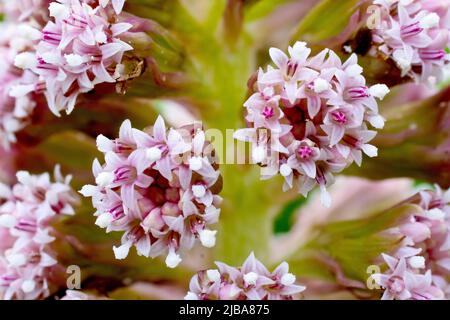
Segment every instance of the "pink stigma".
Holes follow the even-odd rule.
[[[113,217],[116,221],[117,220],[124,217],[125,215],[124,209],[122,204],[118,204],[118,205],[110,209],[109,212]]]
[[[262,115],[266,118],[264,119],[269,119],[273,117],[274,115],[274,109],[271,107],[266,107],[268,106],[264,107],[263,112],[262,110]]]
[[[130,166],[124,166],[119,168],[118,168],[114,171],[115,177],[114,183],[115,182],[122,182],[129,183],[133,182],[136,178],[137,174],[135,168]]]
[[[312,155],[313,151],[309,146],[302,146],[298,148],[297,152],[300,158],[305,159],[307,159]]]
[[[336,111],[331,113],[332,116],[334,121],[341,124],[345,124],[347,122],[347,118],[345,114],[343,112],[339,111]]]
[[[419,53],[420,58],[423,60],[429,60],[433,61],[440,60],[444,59],[445,55],[446,54],[444,50],[420,50]]]
[[[356,100],[369,97],[368,88],[365,86],[356,86],[358,87],[354,87],[347,89],[346,94],[346,98],[352,100]]]
[[[293,77],[295,74],[298,68],[298,63],[294,62],[291,60],[290,60],[287,65],[287,69],[286,73],[289,77]]]
[[[404,38],[414,36],[418,34],[423,31],[423,27],[422,29],[419,25],[419,22],[417,22],[406,26],[402,26],[401,29],[401,36]]]

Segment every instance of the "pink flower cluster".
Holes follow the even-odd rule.
[[[435,84],[443,79],[445,67],[449,67],[450,56],[446,51],[450,44],[450,0],[375,0],[374,4],[379,6],[381,10],[381,23],[374,31],[374,40],[380,52],[394,60],[402,72],[402,76],[410,76],[419,82]]]
[[[199,272],[191,279],[189,292],[185,297],[186,300],[292,300],[298,294],[305,290],[305,287],[296,284],[296,278],[293,274],[288,272],[289,267],[286,262],[281,263],[273,272],[269,272],[265,266],[251,253],[242,266],[239,268],[232,267],[220,262],[216,262],[218,269],[213,269]]]
[[[8,300],[13,299],[37,299],[44,298],[49,295],[49,287],[54,271],[59,267],[56,258],[49,245],[56,239],[52,232],[51,222],[57,216],[74,214],[73,206],[78,199],[69,185],[70,176],[64,178],[56,166],[55,171],[56,182],[51,182],[48,174],[32,175],[24,171],[19,171],[17,175],[18,183],[11,188],[0,183],[0,298]]]
[[[388,234],[398,236],[402,239],[401,248],[392,256],[383,253],[383,257],[389,268],[384,274],[378,274],[374,276],[375,281],[385,289],[383,299],[396,299],[400,300],[413,299],[417,300],[450,298],[450,190],[443,192],[437,186],[435,192],[421,191],[417,213],[410,214],[398,227],[388,230]]]
[[[136,247],[138,254],[147,257],[155,257],[167,252],[166,265],[172,268],[176,267],[182,259],[178,253],[183,248],[190,249],[198,238],[204,247],[214,247],[216,231],[208,230],[209,225],[217,222],[220,211],[217,207],[222,200],[217,194],[221,188],[221,178],[212,160],[212,146],[205,140],[205,134],[200,128],[190,127],[167,130],[163,119],[158,117],[151,133],[132,128],[129,120],[124,121],[120,129],[119,138],[111,140],[101,135],[97,138],[98,149],[104,153],[106,162],[103,166],[96,160],[93,165],[93,172],[96,179],[96,185],[85,185],[80,192],[85,196],[92,197],[93,206],[97,209],[97,225],[109,231],[124,231],[121,246],[113,248],[117,259],[125,259],[132,245]]]
[[[0,54],[2,58],[0,64],[0,142],[5,149],[9,148],[10,144],[16,142],[16,133],[20,130],[29,122],[31,113],[36,106],[36,103],[31,94],[20,94],[16,91],[17,86],[28,85],[33,83],[37,80],[37,76],[30,71],[24,71],[16,66],[15,57],[19,54],[28,54],[28,50],[32,50],[40,36],[40,32],[26,23],[20,23],[17,21],[9,19],[5,22],[0,23]]]
[[[260,68],[254,88],[255,92],[244,104],[247,110],[246,119],[250,128],[237,130],[234,138],[252,143],[252,160],[264,167],[262,174],[264,179],[270,178],[280,173],[285,179],[284,190],[296,187],[304,196],[317,185],[320,186],[322,203],[326,206],[330,206],[331,200],[326,188],[333,182],[333,173],[339,172],[354,162],[361,166],[363,152],[370,157],[377,156],[377,148],[368,143],[376,136],[376,131],[369,129],[368,125],[377,128],[382,128],[385,120],[378,114],[378,106],[375,98],[383,99],[390,90],[384,85],[379,84],[368,87],[362,73],[363,69],[357,64],[357,55],[352,55],[344,64],[333,51],[326,49],[314,57],[310,57],[311,50],[302,42],[297,42],[293,47],[289,47],[290,57],[278,49],[272,47],[269,52],[276,67],[269,66],[265,72]]]
[[[49,8],[49,14],[53,19],[46,24],[42,31],[41,41],[37,44],[35,52],[27,52],[16,56],[16,66],[32,71],[38,76],[38,80],[34,84],[15,88],[18,94],[26,95],[31,92],[41,91],[45,94],[50,110],[56,115],[60,116],[60,111],[64,110],[68,113],[73,111],[78,95],[92,90],[95,85],[102,83],[114,83],[121,73],[122,67],[120,63],[125,52],[133,49],[130,45],[120,39],[121,35],[133,27],[130,23],[122,22],[111,22],[117,19],[117,15],[122,9],[124,1],[113,0],[111,4],[115,10],[110,10],[109,1],[92,1],[70,0],[61,0],[50,3]]]

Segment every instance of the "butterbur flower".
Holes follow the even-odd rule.
[[[305,287],[296,284],[296,277],[292,274],[288,272],[289,267],[286,262],[281,263],[273,272],[269,272],[265,266],[251,253],[242,266],[238,268],[232,267],[220,262],[216,262],[218,269],[212,269],[198,272],[191,280],[189,291],[185,297],[186,300],[291,300],[299,296],[297,295],[306,289]]]
[[[378,52],[394,61],[402,72],[402,76],[409,76],[419,82],[435,84],[443,79],[443,71],[450,61],[450,55],[445,51],[450,42],[450,14],[448,1],[421,0],[413,1],[395,1],[375,0],[374,4],[382,10],[380,25],[373,32],[373,37]]]
[[[444,192],[437,186],[435,191],[422,191],[417,198],[411,202],[417,206],[417,212],[412,212],[402,219],[399,225],[386,231],[387,234],[399,237],[401,241],[400,248],[396,249],[391,255],[383,254],[383,258],[388,267],[388,271],[373,276],[374,280],[385,289],[383,299],[396,299],[401,300],[412,299],[416,300],[443,299],[449,291],[450,269],[450,191]]]
[[[359,190],[361,194],[347,203],[340,198],[341,206],[333,210],[325,209],[319,212],[304,208],[316,214],[307,215],[301,219],[301,230],[282,240],[288,251],[287,260],[291,265],[304,263],[311,258],[335,276],[334,282],[324,278],[315,283],[309,284],[310,292],[319,291],[324,284],[335,285],[356,297],[363,295],[374,298],[406,300],[448,299],[450,275],[450,269],[448,264],[450,252],[449,191],[443,191],[437,185],[435,190],[424,190],[392,206],[399,199],[398,188],[387,196],[380,196],[386,189],[372,196]],[[347,190],[341,186],[334,186],[334,191],[339,190],[347,195],[357,183],[354,180]],[[380,197],[375,206],[366,206],[371,197]],[[386,205],[393,207],[374,214]],[[286,253],[278,253],[278,259],[286,257]],[[393,188],[397,181],[391,187],[386,181],[385,189]],[[296,242],[292,240],[297,240],[298,245],[285,245]],[[410,189],[406,194],[411,194],[414,189]]]
[[[37,91],[40,89],[34,85],[38,78],[30,71],[23,71],[17,67],[26,65],[29,60],[30,54],[28,50],[32,49],[40,35],[38,30],[26,24],[13,24],[8,21],[0,24],[1,35],[0,38],[0,54],[2,58],[0,62],[0,137],[2,146],[8,150],[10,144],[16,142],[16,133],[25,127],[30,121],[30,116],[36,105],[34,97],[30,94],[28,89],[21,90],[30,86]]]
[[[305,196],[316,186],[320,187],[323,205],[330,206],[331,200],[325,188],[333,182],[333,173],[340,172],[354,162],[361,166],[363,153],[370,157],[377,156],[377,148],[369,143],[378,133],[370,128],[378,129],[384,126],[384,118],[379,115],[376,99],[382,99],[390,91],[385,85],[379,84],[368,87],[362,73],[362,69],[357,63],[357,55],[352,55],[344,64],[333,51],[326,49],[315,56],[309,57],[311,50],[303,42],[297,42],[294,46],[289,48],[290,58],[278,49],[272,48],[269,54],[277,67],[268,66],[267,71],[259,70],[255,86],[251,89],[255,91],[244,105],[247,111],[246,119],[250,128],[238,130],[235,134],[236,139],[252,142],[252,160],[264,168],[262,176],[265,180],[280,173],[285,179],[284,190],[295,187]]]
[[[0,228],[0,235],[2,242],[0,250],[0,297],[7,300],[12,299],[42,299],[49,295],[53,286],[58,286],[60,280],[56,275],[61,268],[57,260],[57,255],[51,248],[51,243],[56,240],[51,224],[57,216],[74,214],[73,207],[77,202],[76,196],[69,185],[70,177],[63,178],[57,166],[55,172],[56,182],[50,182],[49,174],[31,175],[27,172],[23,171],[17,174],[18,183],[11,188],[5,185],[1,185]]]
[[[384,274],[377,274],[372,276],[378,284],[385,288],[382,300],[428,300],[443,299],[443,292],[437,286],[433,285],[431,271],[429,270],[422,274],[416,270],[423,268],[420,264],[416,266],[414,261],[421,261],[421,257],[415,256],[409,258],[409,264],[405,258],[397,259],[387,255],[382,255],[390,270]],[[415,267],[415,271],[411,265]]]
[[[207,228],[217,221],[221,210],[217,208],[222,199],[217,195],[221,187],[220,175],[208,152],[210,144],[205,140],[204,132],[200,128],[188,127],[176,129],[167,129],[162,118],[158,117],[152,130],[143,131],[132,128],[128,120],[124,121],[120,129],[119,138],[111,140],[103,136],[97,138],[98,149],[105,154],[105,164],[101,165],[98,161],[94,161],[93,168],[96,185],[85,185],[80,192],[85,196],[92,197],[93,205],[96,209],[97,225],[109,231],[123,231],[121,245],[113,248],[116,258],[121,259],[126,258],[131,247],[135,246],[139,255],[147,257],[156,257],[166,253],[166,265],[174,269],[181,261],[180,251],[192,248],[197,238],[204,247],[214,247],[216,231]]]
[[[109,23],[115,18],[115,13],[104,8],[108,3],[102,0],[100,6],[90,1],[71,0],[50,3],[49,10],[52,20],[48,22],[42,30],[42,36],[34,54],[34,58],[21,67],[32,71],[39,76],[45,89],[44,91],[50,110],[57,116],[63,109],[69,114],[75,106],[78,95],[92,90],[95,85],[102,83],[114,83],[120,76],[120,63],[125,52],[134,49],[127,43],[120,40],[120,36],[131,28],[131,24],[125,22]],[[114,7],[119,13],[124,1],[111,1]],[[29,92],[35,91],[37,87],[28,87]],[[20,55],[16,60],[24,57]]]

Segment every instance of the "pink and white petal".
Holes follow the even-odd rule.
[[[158,116],[153,128],[153,135],[155,139],[161,142],[165,142],[166,140],[166,128],[165,123],[162,117],[160,116]]]
[[[135,209],[137,205],[136,200],[136,192],[134,188],[134,185],[123,185],[121,188],[121,198],[125,206],[129,208],[130,210],[134,210]]]
[[[150,186],[153,182],[154,180],[155,179],[151,177],[144,174],[140,174],[137,178],[135,182],[136,185],[142,188],[146,188]]]
[[[269,54],[272,60],[277,67],[281,69],[285,68],[289,59],[287,55],[284,52],[277,48],[272,47],[272,48],[269,49]]]
[[[284,88],[286,96],[290,103],[293,104],[296,102],[297,98],[297,94],[298,90],[297,83],[294,81],[290,81],[285,83]]]
[[[95,36],[91,28],[89,27],[87,27],[82,33],[78,35],[77,39],[78,39],[82,42],[88,46],[94,46],[96,43]]]
[[[205,135],[204,131],[198,131],[192,141],[192,148],[195,155],[201,155],[205,142]]]
[[[133,25],[129,23],[121,22],[123,23],[118,23],[114,24],[111,26],[111,30],[113,37],[115,37],[129,30],[133,27]]]
[[[332,125],[331,129],[330,140],[330,146],[333,146],[340,142],[344,136],[345,132],[345,128],[343,126],[337,125]]]
[[[316,177],[316,166],[314,161],[310,160],[305,160],[307,161],[301,161],[300,164],[306,175],[312,179],[315,179]]]
[[[105,44],[100,47],[102,53],[102,57],[103,61],[109,58],[122,51],[123,46],[122,45],[122,44],[115,42],[111,43],[109,43]]]
[[[112,0],[112,5],[116,14],[120,14],[124,6],[125,0]]]
[[[108,72],[103,64],[104,63],[97,63],[92,66],[92,71],[96,77],[95,81],[96,83],[100,83],[104,82],[113,83],[116,81]]]
[[[197,208],[192,201],[184,201],[182,205],[183,208],[182,209],[184,217],[187,217],[194,214],[198,214],[199,213]]]
[[[191,181],[192,175],[192,171],[186,166],[183,165],[179,167],[178,174],[180,184],[183,189],[188,189]]]
[[[151,249],[151,244],[150,237],[147,235],[145,235],[140,238],[135,245],[138,255],[146,257],[149,257]]]
[[[127,119],[122,122],[122,123],[119,130],[119,137],[124,140],[128,141],[132,141],[134,140],[133,129],[131,123],[132,122],[128,119]]]
[[[308,112],[311,118],[313,118],[319,113],[321,105],[321,100],[319,96],[317,95],[313,95],[315,96],[307,96],[307,98]]]
[[[172,181],[172,165],[171,160],[169,156],[164,156],[164,157],[157,161],[155,167],[155,169],[159,170],[162,176],[166,178],[168,181]]]

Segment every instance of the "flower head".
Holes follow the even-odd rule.
[[[18,183],[11,188],[5,185],[1,185],[0,228],[0,236],[2,243],[0,250],[0,296],[4,299],[39,299],[47,297],[50,293],[50,285],[55,281],[54,276],[55,271],[60,267],[56,259],[56,255],[49,246],[55,239],[51,223],[59,215],[73,214],[73,206],[77,201],[76,195],[69,186],[70,177],[63,178],[57,166],[55,172],[56,182],[50,182],[48,174],[36,175],[31,175],[27,172],[17,172]]]
[[[50,3],[49,8],[51,19],[42,30],[41,40],[36,47],[35,58],[22,68],[31,70],[41,78],[45,89],[44,91],[50,110],[58,116],[63,109],[69,114],[74,108],[78,95],[92,90],[95,85],[102,83],[114,83],[120,75],[120,63],[125,52],[133,49],[130,45],[120,39],[121,35],[129,30],[133,25],[124,22],[110,23],[115,13],[106,8],[108,1],[103,1],[98,5],[90,1],[72,0],[68,1],[58,1]],[[113,0],[112,4],[118,13],[121,9],[124,1]],[[29,87],[29,92],[33,92],[37,88]]]
[[[35,88],[37,92],[39,89],[35,84],[37,81],[37,76],[29,70],[23,71],[19,67],[28,65],[33,59],[31,52],[40,34],[38,30],[25,23],[12,23],[9,21],[0,24],[0,54],[2,58],[0,64],[0,142],[4,148],[9,148],[10,144],[16,142],[16,133],[25,127],[30,121],[30,116],[36,105],[35,99],[29,92],[29,87]]]
[[[383,254],[383,258],[389,269],[383,274],[374,275],[374,279],[385,289],[383,299],[442,299],[449,290],[450,264],[450,191],[443,192],[438,186],[435,191],[422,191],[416,199],[411,202],[418,206],[418,211],[405,216],[399,225],[386,231],[387,234],[396,236],[401,239],[400,247],[390,255]]]
[[[442,80],[444,66],[448,66],[450,59],[450,55],[445,51],[450,42],[449,4],[445,1],[424,0],[408,1],[395,1],[375,0],[374,4],[379,6],[383,11],[381,24],[374,32],[374,38],[378,51],[393,60],[402,71],[402,77],[407,75],[419,82],[434,84]]]
[[[443,295],[442,291],[432,283],[431,271],[429,270],[423,274],[417,271],[418,268],[411,267],[411,261],[417,261],[421,257],[415,256],[409,257],[409,266],[405,256],[399,259],[386,255],[382,255],[390,270],[384,274],[377,274],[373,276],[376,282],[385,289],[382,299],[385,300],[390,300],[394,299],[399,300],[423,300],[442,299]]]
[[[281,263],[273,272],[269,272],[263,264],[251,253],[242,266],[238,268],[232,267],[220,262],[216,262],[218,269],[201,271],[194,276],[190,282],[190,290],[184,298],[188,300],[291,300],[298,294],[305,290],[305,287],[296,284],[296,277],[292,274],[288,272],[288,264],[285,262]]]
[[[96,185],[85,185],[81,191],[84,196],[92,197],[93,204],[96,209],[97,224],[108,231],[119,231],[124,232],[121,246],[113,248],[117,259],[124,259],[132,246],[136,247],[138,254],[148,257],[155,257],[167,253],[166,264],[173,269],[182,261],[179,253],[183,248],[190,249],[197,238],[206,247],[214,247],[216,231],[208,229],[209,225],[217,222],[220,211],[217,207],[222,200],[217,194],[220,190],[220,175],[207,151],[210,145],[205,139],[204,132],[198,128],[184,128],[167,130],[163,119],[159,117],[151,131],[142,131],[132,128],[128,120],[121,125],[119,138],[112,140],[100,135],[97,140],[98,149],[105,153],[105,164],[101,165],[96,159],[92,168],[96,179]]]
[[[252,142],[253,161],[264,167],[263,177],[267,179],[279,173],[285,178],[284,189],[290,189],[295,185],[302,194],[306,195],[314,186],[320,185],[323,203],[328,206],[331,201],[325,188],[332,183],[334,172],[339,172],[354,162],[361,166],[363,152],[370,157],[377,156],[377,148],[368,143],[376,136],[376,131],[369,129],[369,125],[375,129],[383,127],[385,121],[378,113],[377,99],[382,99],[390,90],[384,85],[378,84],[368,88],[362,73],[362,69],[357,63],[357,57],[353,54],[344,64],[333,51],[326,49],[313,57],[309,57],[310,52],[305,43],[299,42],[289,49],[290,58],[281,51],[272,47],[270,54],[277,68],[268,67],[267,71],[259,70],[254,93],[244,105],[247,110],[246,120],[251,128],[238,130],[235,135],[236,139]]]

